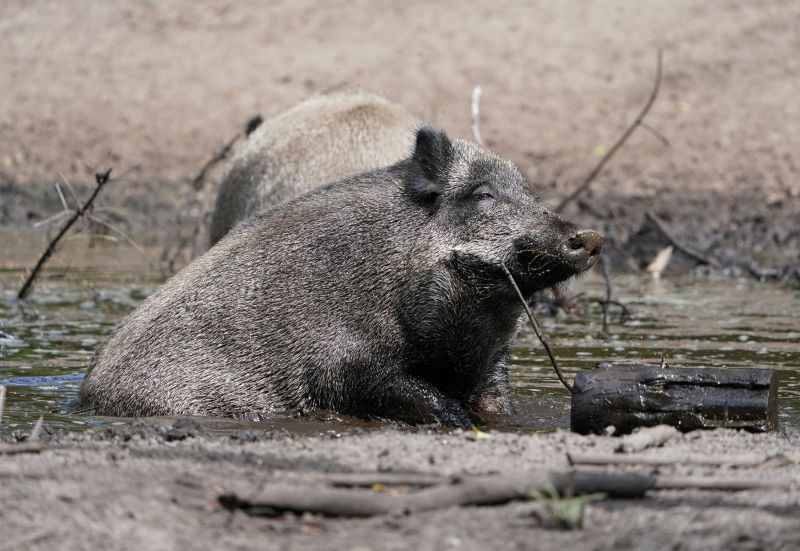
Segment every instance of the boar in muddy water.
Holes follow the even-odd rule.
[[[511,347],[523,319],[523,309],[502,268],[504,262],[527,297],[590,268],[599,255],[603,238],[597,231],[581,230],[546,209],[513,164],[468,141],[452,140],[438,129],[419,129],[411,156],[395,164],[335,182],[243,221],[212,249],[166,283],[130,315],[95,354],[81,388],[78,408],[106,415],[208,415],[256,418],[277,409],[306,411],[321,408],[365,418],[384,418],[467,427],[472,423],[468,412],[511,412],[507,366]]]
[[[419,121],[401,107],[378,95],[354,86],[342,86],[314,96],[263,123],[252,132],[230,162],[221,182],[210,226],[210,244],[214,245],[237,223],[258,211],[287,201],[330,182],[369,170],[393,164],[406,156],[414,141],[415,129],[420,126]]]

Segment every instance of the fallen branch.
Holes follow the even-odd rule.
[[[502,475],[474,476],[405,495],[393,495],[383,492],[334,488],[310,488],[306,486],[268,485],[252,498],[229,493],[219,496],[220,504],[229,509],[241,509],[252,515],[276,516],[285,512],[302,513],[307,512],[336,517],[362,517],[394,513],[414,512],[439,509],[454,506],[498,505],[515,500],[529,499],[532,494],[553,490],[560,495],[579,495],[601,492],[618,497],[641,497],[655,482],[650,475],[577,472],[564,473],[543,471],[514,476]],[[380,481],[380,473],[375,473],[375,479]]]
[[[623,133],[601,159],[595,167],[579,186],[569,195],[559,203],[557,207],[554,209],[557,213],[562,211],[567,205],[573,201],[585,191],[615,154],[624,144],[637,128],[644,124],[644,119],[647,115],[652,107],[658,95],[660,89],[662,74],[663,51],[659,50],[657,56],[657,62],[655,80],[652,91],[646,103],[634,121]],[[648,126],[647,129],[654,133],[654,130]],[[663,142],[665,138],[657,134]]]
[[[259,516],[277,516],[288,512],[298,514],[309,513],[335,517],[366,517],[387,514],[411,513],[457,506],[479,506],[498,505],[517,500],[525,500],[546,493],[556,496],[572,496],[601,493],[620,498],[641,498],[650,490],[671,489],[694,489],[735,491],[755,489],[789,489],[794,483],[790,480],[755,480],[700,477],[664,477],[633,473],[609,473],[590,471],[549,472],[542,471],[516,475],[486,475],[459,479],[408,494],[396,495],[380,491],[286,485],[267,485],[254,496],[248,497],[234,493],[225,493],[218,497],[220,504],[228,510],[242,510],[248,514]],[[375,483],[383,479],[380,472],[362,477],[372,476]]]
[[[680,465],[707,466],[752,467],[760,467],[766,464],[777,466],[791,463],[790,459],[780,456],[769,457],[760,455],[742,456],[726,456],[680,455],[641,455],[637,454],[629,455],[622,454],[582,453],[576,453],[568,452],[567,458],[570,465],[598,466],[621,465],[668,466]]]
[[[504,262],[501,262],[501,266],[521,302],[536,335],[544,347],[558,378],[568,391],[572,394],[573,390],[572,387],[562,374],[558,366],[555,358],[550,346],[549,342],[543,334],[538,323],[529,306],[511,273],[506,266]]]
[[[661,490],[678,489],[692,489],[736,492],[741,491],[764,489],[788,489],[795,486],[795,482],[788,479],[750,480],[735,477],[731,478],[700,477],[658,476],[653,489]]]
[[[365,487],[386,486],[403,486],[426,487],[433,486],[449,482],[453,482],[458,479],[451,477],[444,477],[438,474],[418,473],[357,473],[339,474],[327,476],[323,481],[327,484],[334,487]]]
[[[105,184],[108,183],[112,169],[110,168],[104,173],[99,173],[95,174],[95,178],[97,185],[91,196],[83,205],[76,209],[73,215],[67,221],[42,254],[18,293],[16,297],[20,300],[26,299],[32,289],[36,279],[45,264],[54,253],[58,243],[79,218],[80,219],[91,208],[92,204]]]
[[[714,259],[703,254],[678,240],[666,227],[663,221],[653,212],[649,210],[644,215],[655,224],[658,229],[674,247],[701,264],[710,265],[715,268],[720,268],[720,264]]]

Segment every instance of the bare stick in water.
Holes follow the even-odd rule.
[[[506,266],[504,262],[501,262],[501,266],[515,291],[529,319],[535,333],[545,349],[556,373],[562,384],[572,393],[573,391],[572,387],[562,374],[552,351],[549,342],[543,334],[537,321],[529,307],[525,299],[511,273]]]
[[[92,204],[105,184],[108,183],[112,169],[110,168],[104,173],[99,173],[95,174],[97,185],[94,191],[87,201],[81,206],[75,210],[74,214],[70,217],[42,254],[18,293],[17,298],[22,301],[28,296],[39,273],[54,252],[58,243],[75,223],[79,219],[90,209]]]
[[[628,126],[622,134],[602,158],[591,172],[577,188],[573,192],[560,202],[554,210],[560,212],[586,190],[602,170],[604,167],[624,144],[636,129],[644,124],[644,119],[647,115],[652,107],[656,99],[660,89],[662,73],[662,68],[663,52],[659,49],[657,57],[657,62],[655,80],[651,94],[643,108],[632,124]],[[660,134],[656,134],[663,143],[665,139]],[[655,130],[648,126],[647,128],[652,134]]]
[[[31,442],[39,440],[43,426],[43,416],[40,416],[34,426],[28,438],[28,441]]]
[[[0,427],[2,423],[2,418],[4,406],[6,391],[6,386],[2,385],[0,385]]]
[[[481,86],[476,86],[473,90],[471,98],[471,129],[475,142],[482,146],[484,145],[480,131],[479,124],[479,107],[481,92]]]
[[[605,300],[601,302],[602,312],[603,310],[602,325],[602,330],[604,334],[608,334],[608,309],[612,294],[612,287],[608,273],[607,260],[604,254],[600,256],[602,272],[605,282],[606,291]]]

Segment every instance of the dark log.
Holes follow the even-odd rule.
[[[601,433],[609,426],[613,426],[616,434],[627,434],[637,427],[664,424],[673,426],[682,431],[726,427],[761,432],[777,429],[777,398],[778,382],[773,370],[752,368],[663,368],[645,365],[617,366],[605,363],[599,365],[592,371],[579,372],[574,380],[571,419],[572,430],[579,433]]]

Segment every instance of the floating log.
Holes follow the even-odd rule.
[[[644,365],[618,366],[602,362],[592,371],[578,372],[573,385],[571,420],[572,430],[581,434],[602,433],[608,426],[613,426],[617,435],[629,433],[638,427],[664,424],[673,426],[682,431],[725,427],[746,429],[755,432],[763,432],[777,428],[777,396],[778,382],[773,370],[753,368],[666,368]]]

